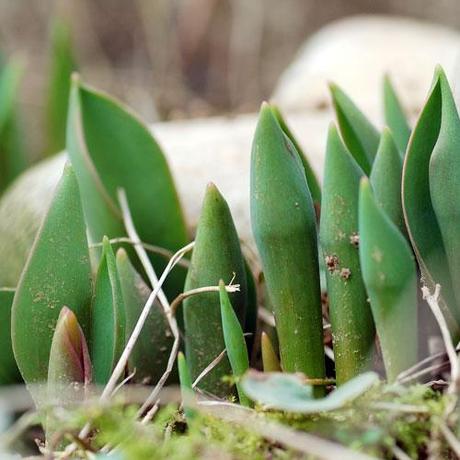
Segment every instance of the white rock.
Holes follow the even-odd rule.
[[[316,173],[321,178],[328,124],[335,118],[330,108],[316,109],[328,99],[326,81],[332,79],[342,86],[372,119],[378,120],[381,77],[385,71],[390,71],[406,106],[414,110],[420,107],[428,90],[435,64],[439,62],[452,72],[456,55],[460,42],[460,35],[443,27],[400,18],[368,17],[356,17],[338,22],[326,27],[307,42],[297,59],[282,77],[275,93],[275,99],[285,110],[288,123],[306,152]],[[249,198],[249,177],[251,144],[257,121],[256,113],[229,118],[221,117],[153,124],[152,130],[165,152],[178,188],[189,226],[193,228],[197,223],[206,184],[211,181],[216,184],[228,201],[240,236],[254,248],[250,227]],[[7,261],[13,251],[20,255],[14,266],[10,265],[8,283],[13,285],[19,274],[42,214],[51,197],[53,188],[63,166],[62,156],[37,166],[22,175],[0,201],[0,256]],[[24,221],[28,219],[36,220],[25,228]]]
[[[303,110],[314,109],[329,103],[327,81],[337,82],[363,109],[376,113],[380,107],[382,75],[388,72],[401,94],[404,105],[412,111],[418,111],[424,101],[432,79],[434,67],[438,64],[442,65],[449,76],[458,75],[457,58],[460,48],[460,33],[443,26],[406,18],[386,16],[354,16],[331,23],[324,27],[304,44],[292,64],[283,73],[274,92],[274,100],[285,110]]]

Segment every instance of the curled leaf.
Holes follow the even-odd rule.
[[[79,383],[86,387],[92,381],[92,371],[90,358],[85,337],[76,317],[74,313],[67,307],[62,307],[53,337],[50,353],[50,359],[48,373],[48,384],[49,396],[53,399],[58,399],[60,403],[74,402],[75,395],[73,394],[74,390],[78,388],[74,384]]]
[[[418,120],[410,138],[403,167],[402,190],[402,200],[405,222],[411,242],[425,282],[433,292],[436,283],[441,284],[442,288],[439,304],[447,321],[450,332],[454,338],[460,338],[460,312],[454,296],[451,277],[448,266],[446,251],[438,221],[434,210],[430,190],[429,167],[432,151],[437,141],[441,124],[441,104],[440,69],[437,69],[429,96],[419,116]]]
[[[251,369],[242,380],[242,386],[247,395],[253,400],[258,402],[270,409],[281,410],[289,412],[307,414],[337,410],[345,406],[372,388],[380,380],[375,372],[366,372],[350,380],[323,398],[314,399],[313,386],[305,384],[302,377],[295,374],[273,373],[260,373]]]

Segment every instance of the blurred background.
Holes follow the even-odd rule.
[[[62,1],[42,0],[0,0],[0,50],[5,56],[21,55],[25,68],[19,93],[21,114],[28,126],[28,149],[34,157],[46,148],[43,114],[50,71],[50,35],[57,18],[69,27],[75,63],[85,80],[127,102],[148,121],[164,120],[256,111],[263,98],[269,97],[280,74],[293,59],[297,50],[310,35],[332,20],[355,14],[394,14],[429,20],[456,28],[460,27],[460,2],[456,0],[300,0],[95,0]]]

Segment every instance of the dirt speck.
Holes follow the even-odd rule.
[[[359,234],[355,232],[351,234],[349,238],[350,242],[354,247],[359,248]]]
[[[351,271],[350,269],[345,267],[346,268],[342,268],[340,272],[340,276],[343,280],[347,280],[350,279],[351,275]]]
[[[338,256],[334,254],[332,255],[327,255],[325,258],[325,262],[327,270],[331,273],[332,273],[338,269],[339,261]]]

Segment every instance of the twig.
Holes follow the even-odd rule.
[[[193,289],[183,292],[176,297],[170,305],[171,309],[173,315],[175,315],[178,307],[186,298],[199,294],[207,292],[219,292],[219,286],[207,286]],[[225,286],[226,291],[229,293],[240,291],[240,284],[230,284]]]
[[[213,369],[219,364],[225,355],[226,353],[226,349],[225,349],[215,358],[214,358],[212,362],[199,374],[195,380],[192,385],[193,390],[203,378]]]
[[[134,377],[136,373],[136,369],[134,369],[130,374],[117,385],[113,391],[111,396],[113,396],[127,383]]]
[[[142,312],[130,338],[109,382],[113,387],[113,382],[118,380],[122,373],[132,349],[135,344],[156,297],[158,297],[165,313],[170,329],[174,337],[173,345],[171,350],[166,369],[149,396],[139,410],[138,414],[139,416],[156,400],[161,389],[167,380],[173,368],[179,348],[180,340],[179,330],[176,319],[172,312],[170,305],[164,293],[161,288],[164,281],[169,273],[177,262],[181,259],[184,254],[193,248],[194,242],[187,245],[176,253],[170,260],[159,280],[150,261],[144,248],[139,244],[140,240],[134,225],[129,208],[125,191],[122,189],[118,189],[118,196],[128,236],[136,243],[134,247],[144,269],[154,289]],[[141,422],[145,424],[148,420],[145,417]]]
[[[394,456],[397,460],[411,460],[411,457],[408,456],[406,452],[404,452],[401,448],[396,445],[393,445],[391,449]]]
[[[444,422],[443,420],[439,420],[439,427],[442,434],[446,440],[446,441],[454,452],[459,459],[460,457],[460,442],[459,440],[451,430]]]
[[[174,266],[181,257],[192,248],[194,243],[191,243],[178,251],[170,260],[160,278],[158,279],[152,266],[145,250],[140,244],[140,240],[133,223],[126,196],[125,191],[119,188],[118,193],[119,201],[125,226],[129,237],[136,243],[134,246],[141,262],[152,285],[153,290],[149,297],[129,338],[121,356],[118,361],[101,396],[102,400],[108,398],[112,393],[124,371],[131,353],[136,343],[156,298],[158,297],[167,317],[168,323],[175,339],[173,350],[179,347],[179,335],[177,323],[175,319],[171,314],[171,310],[168,302],[161,288],[166,278]]]
[[[459,378],[459,365],[457,355],[446,321],[438,303],[441,288],[440,284],[436,284],[434,293],[431,295],[427,286],[422,286],[422,291],[423,297],[427,302],[431,309],[439,326],[442,336],[451,368],[451,384],[449,387],[448,392],[452,394],[456,393],[457,389],[457,385]]]
[[[131,239],[127,237],[119,237],[117,238],[113,238],[109,240],[110,244],[114,244],[125,243],[135,246],[140,244],[143,248],[150,252],[160,255],[169,260],[174,254],[174,252],[162,247],[143,242],[137,243]],[[190,265],[189,261],[185,260],[181,260],[178,264],[186,268],[188,268]],[[104,243],[100,242],[89,245],[90,249],[101,247]]]
[[[100,400],[105,401],[111,396],[118,382],[124,371],[130,355],[142,330],[144,324],[157,297],[159,298],[161,304],[164,309],[168,322],[174,337],[174,341],[167,367],[164,373],[151,394],[141,408],[142,412],[155,399],[169,376],[172,370],[177,354],[179,346],[180,338],[176,319],[171,313],[169,304],[161,288],[166,278],[182,256],[193,248],[194,242],[190,243],[176,252],[169,261],[159,280],[156,275],[145,250],[140,243],[140,240],[133,223],[129,209],[125,192],[119,189],[119,200],[127,232],[130,238],[136,243],[134,247],[152,285],[153,289],[145,305],[122,353],[101,395]],[[89,434],[91,427],[88,422],[79,433],[79,438],[84,438]],[[70,455],[76,448],[75,441],[65,449],[65,455]]]
[[[387,402],[377,402],[371,404],[371,407],[378,410],[384,410],[397,412],[410,413],[428,413],[429,411],[427,407],[407,404],[402,404]]]
[[[400,373],[397,377],[397,381],[398,381],[409,376],[413,373],[419,370],[420,367],[422,367],[432,361],[442,357],[447,354],[443,351],[427,357],[423,359],[414,365],[407,369],[401,372]]]
[[[438,372],[449,365],[450,365],[449,361],[443,361],[442,363],[438,363],[423,369],[418,372],[414,373],[413,374],[399,380],[398,379],[398,383],[403,384],[407,383],[414,380],[418,379],[418,378],[435,371],[439,371]]]
[[[264,308],[259,308],[258,311],[258,318],[262,321],[268,325],[272,327],[275,327],[275,320],[274,315]]]
[[[332,348],[328,347],[329,346],[324,346],[324,350],[325,354],[331,361],[335,361],[335,357]]]

